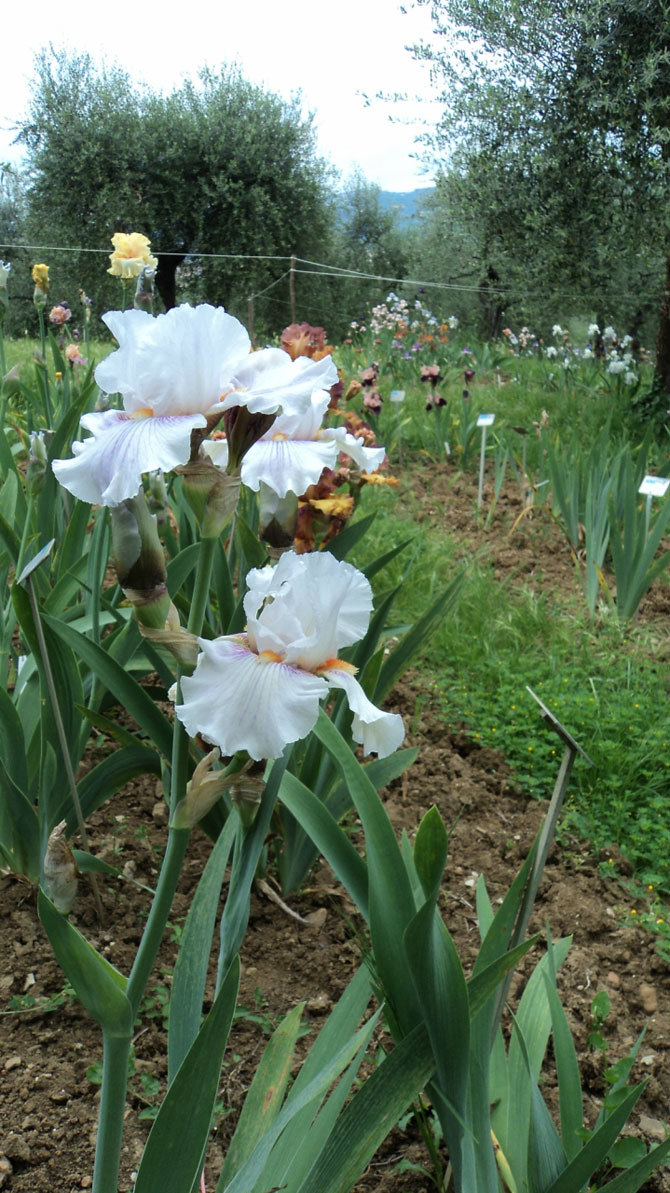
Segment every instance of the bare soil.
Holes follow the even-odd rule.
[[[15,1193],[69,1193],[90,1188],[99,1093],[90,1075],[101,1054],[101,1035],[75,999],[67,996],[54,1011],[41,1010],[40,1001],[63,990],[64,982],[38,920],[33,888],[11,876],[0,877],[0,1011],[15,995],[38,999],[38,1008],[0,1016],[0,1188]],[[632,905],[619,885],[602,877],[588,842],[573,841],[568,851],[554,848],[547,866],[536,913],[538,931],[549,921],[553,936],[574,935],[574,942],[560,976],[561,992],[579,1052],[587,1121],[594,1121],[604,1092],[602,1056],[587,1047],[593,995],[605,988],[613,1009],[605,1025],[609,1064],[628,1053],[640,1030],[647,1028],[632,1078],[649,1080],[628,1129],[653,1143],[663,1138],[670,1102],[670,970],[643,929],[624,924]],[[424,812],[434,803],[453,832],[443,898],[445,917],[466,962],[475,955],[477,938],[473,882],[484,872],[493,901],[507,890],[534,837],[545,806],[516,788],[502,754],[476,746],[460,727],[443,722],[417,675],[399,685],[393,702],[411,728],[408,742],[421,748],[417,763],[383,795],[395,829],[413,834]],[[303,891],[287,900],[301,916],[320,911],[309,927],[298,924],[260,891],[254,892],[242,959],[241,1014],[234,1026],[219,1089],[223,1111],[212,1140],[205,1177],[212,1190],[245,1092],[271,1027],[298,1002],[306,1000],[306,1022],[317,1029],[361,960],[352,906],[325,863],[318,864]],[[90,889],[83,881],[71,919],[124,973],[130,969],[151,897],[144,888],[155,883],[166,834],[164,810],[153,779],[131,783],[89,821],[92,850],[123,868],[123,879],[102,885],[108,928],[97,927]],[[511,581],[549,586],[563,602],[576,598],[575,564],[557,529],[545,517],[525,515],[512,535],[508,535],[523,507],[520,495],[504,494],[486,531],[475,516],[476,482],[411,470],[407,484],[425,518],[482,547],[499,575],[513,574]],[[128,1099],[120,1190],[130,1190],[151,1122],[139,1116],[159,1101],[166,1077],[165,1039],[161,1011],[176,953],[175,932],[168,930],[137,1026]],[[426,1173],[400,1165],[430,1166],[414,1122],[404,1130],[395,1130],[356,1187],[359,1193],[419,1193],[432,1187]],[[211,846],[204,833],[193,833],[170,922],[179,928]],[[667,643],[668,588],[658,584],[646,600],[643,614]],[[670,1193],[670,1170],[649,1179],[645,1193]]]

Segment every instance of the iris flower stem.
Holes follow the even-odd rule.
[[[98,1131],[92,1189],[94,1193],[117,1193],[125,1107],[128,1066],[132,1037],[113,1037],[103,1033],[103,1068]]]
[[[215,537],[201,539],[197,567],[194,591],[187,627],[189,632],[197,635],[201,634],[205,612],[209,599],[210,582],[216,546],[218,541]]]
[[[105,1040],[102,1092],[93,1186],[92,1193],[117,1193],[121,1151],[129,1050],[133,1039]],[[166,849],[153,901],[126,988],[134,1019],[145,991],[166,926],[191,830],[169,828]],[[197,634],[201,631],[209,594],[216,539],[201,539],[193,598],[188,625],[189,631]],[[170,815],[171,822],[177,804],[184,794],[187,780],[188,737],[180,721],[175,716],[171,764]]]
[[[38,306],[37,310],[40,332],[41,355],[45,367],[43,372],[38,368],[38,376],[40,376],[40,383],[43,393],[46,424],[48,428],[51,425],[53,414],[51,403],[48,371],[46,367],[46,330],[44,316],[44,310],[42,306]]]

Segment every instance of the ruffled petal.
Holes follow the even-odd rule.
[[[223,407],[227,409],[243,404],[252,413],[271,413],[281,408],[289,414],[294,408],[304,410],[305,399],[315,390],[328,388],[338,381],[337,371],[330,357],[317,362],[303,356],[293,361],[283,349],[267,348],[250,354],[236,371],[231,383],[233,390],[224,400]]]
[[[107,393],[117,393],[132,395],[136,387],[134,371],[134,354],[143,337],[154,322],[154,317],[146,312],[133,310],[126,311],[109,311],[101,318],[117,341],[119,348],[103,359],[95,369],[95,379],[102,390]]]
[[[235,372],[240,362],[246,360],[250,347],[249,335],[243,325],[221,307],[202,304],[194,308],[186,305],[177,307],[158,317],[141,347],[138,367],[147,383],[152,385],[157,396],[156,400],[140,404],[152,406],[156,414],[184,414],[196,411],[205,413],[218,404],[230,385],[231,374]]]
[[[331,686],[344,690],[351,710],[353,714],[352,735],[355,741],[363,746],[364,754],[375,753],[381,758],[388,756],[400,747],[405,735],[404,724],[401,715],[386,712],[376,707],[366,696],[361,686],[352,674],[344,670],[335,667],[321,671]]]
[[[346,562],[337,560],[328,552],[300,556],[288,551],[274,568],[255,569],[249,572],[247,578],[249,590],[243,602],[250,633],[257,639],[261,639],[264,625],[278,638],[283,637],[285,660],[312,672],[336,655],[341,648],[359,640],[366,632],[372,607],[372,593],[370,583],[363,574]],[[261,607],[271,597],[272,601]]]
[[[206,419],[200,414],[154,418],[132,418],[120,411],[108,411],[101,415],[88,415],[81,421],[95,432],[90,438],[73,444],[74,459],[54,461],[52,467],[58,481],[76,497],[89,503],[113,506],[137,494],[143,473],[160,469],[167,471],[188,461],[190,453],[191,430],[206,426]]]
[[[330,400],[330,393],[325,390],[315,390],[310,393],[305,393],[302,399],[291,403],[289,408],[280,412],[270,430],[263,438],[269,439],[281,434],[289,439],[304,440],[312,440],[317,436]]]
[[[338,561],[327,551],[296,558],[308,560],[306,576],[297,581],[292,596],[292,604],[301,606],[304,611],[301,619],[306,631],[304,641],[294,643],[292,659],[307,669],[314,670],[330,658],[335,657],[342,648],[359,640],[366,633],[373,604],[372,591],[369,581],[360,571],[344,561]]]
[[[338,452],[343,452],[347,455],[363,470],[368,473],[375,472],[382,464],[386,455],[386,449],[382,447],[366,447],[362,437],[354,437],[343,427],[324,428],[321,434],[326,440],[337,441]]]
[[[241,474],[244,485],[257,492],[261,481],[282,498],[290,491],[298,496],[304,493],[309,486],[318,482],[324,467],[334,468],[339,450],[336,445],[325,440],[299,441],[295,439],[274,437],[259,440],[250,448],[243,460]]]
[[[248,649],[244,635],[199,641],[202,652],[193,676],[181,680],[183,704],[176,706],[176,713],[191,737],[199,733],[207,740],[220,747],[222,754],[229,756],[243,748],[256,760],[279,757],[286,745],[306,737],[316,722],[320,698],[328,692],[327,684],[318,677],[282,663],[267,662]]]
[[[105,392],[121,392],[128,413],[149,407],[157,415],[180,415],[209,412],[231,388],[230,377],[247,357],[250,345],[248,334],[242,324],[223,309],[204,304],[194,307],[184,304],[156,317],[137,311],[110,312],[104,318],[121,346],[96,368],[96,379]]]

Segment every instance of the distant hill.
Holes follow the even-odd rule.
[[[401,224],[407,222],[415,215],[422,200],[436,188],[428,187],[417,188],[409,192],[396,192],[381,190],[379,194],[380,205],[384,210],[391,209],[395,211]]]

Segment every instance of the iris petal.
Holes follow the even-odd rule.
[[[242,462],[242,478],[245,485],[257,492],[261,481],[282,498],[290,492],[299,496],[305,492],[309,486],[318,482],[324,467],[334,468],[339,448],[325,440],[299,441],[288,439],[260,439],[250,448]]]
[[[343,427],[325,428],[322,434],[330,441],[336,440],[338,445],[337,450],[345,453],[362,469],[369,473],[378,469],[382,464],[386,455],[385,447],[375,448],[366,447],[362,438],[353,436]]]
[[[73,445],[74,459],[54,461],[52,467],[58,481],[76,497],[92,504],[115,505],[136,495],[140,486],[142,473],[159,469],[167,471],[188,461],[190,453],[191,430],[206,426],[206,418],[201,414],[175,416],[132,418],[120,411],[108,411],[103,414],[87,416],[83,422],[96,432],[91,437]]]
[[[108,393],[122,393],[126,411],[130,412],[149,406],[158,414],[206,413],[219,402],[224,392],[230,388],[230,376],[248,355],[250,343],[246,330],[240,322],[223,309],[204,304],[194,307],[184,304],[156,317],[138,311],[110,312],[103,317],[118,341],[120,346],[98,366],[95,373],[98,384]]]
[[[224,410],[242,403],[253,413],[271,413],[281,407],[288,414],[295,408],[304,409],[305,395],[315,390],[329,387],[338,381],[337,369],[329,356],[317,362],[303,356],[293,361],[287,353],[277,348],[268,348],[253,353],[237,368],[231,383],[235,391],[226,397],[223,404]]]
[[[283,631],[284,653],[288,661],[308,670],[316,670],[325,660],[335,657],[340,649],[359,640],[366,631],[372,607],[372,593],[370,583],[363,574],[344,561],[337,561],[328,551],[299,557],[290,552],[283,556],[275,568],[250,570],[246,578],[250,589],[243,601],[251,633],[260,638],[264,624],[277,636]],[[273,602],[260,608],[270,596]]]
[[[386,712],[376,707],[366,696],[361,686],[352,674],[338,668],[334,667],[321,672],[331,686],[344,690],[353,715],[352,734],[354,740],[363,746],[364,755],[373,752],[381,758],[388,756],[400,747],[405,735],[404,724],[400,715]]]
[[[280,757],[286,744],[305,738],[314,725],[318,715],[319,701],[328,691],[326,683],[318,677],[283,663],[262,660],[247,646],[244,636],[218,638],[214,641],[200,640],[201,654],[194,675],[182,680],[183,704],[176,706],[176,713],[192,737],[197,733],[220,747],[222,754],[229,756],[243,748],[256,760]]]

